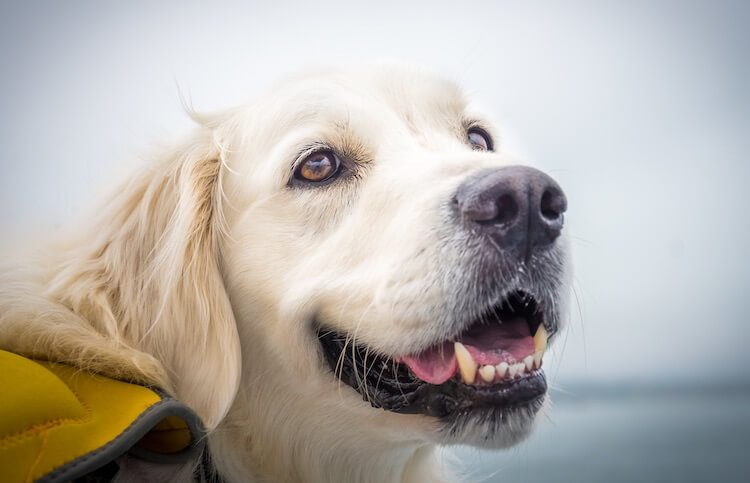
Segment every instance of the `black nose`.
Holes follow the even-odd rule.
[[[464,181],[458,188],[455,199],[462,217],[469,223],[491,237],[498,247],[528,261],[532,254],[548,247],[557,239],[561,232],[563,224],[563,215],[567,207],[567,200],[561,188],[551,177],[534,168],[522,166],[510,166],[483,172]]]

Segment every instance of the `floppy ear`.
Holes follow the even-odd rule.
[[[222,202],[223,152],[214,129],[200,128],[190,141],[169,153],[158,163],[129,182],[102,212],[102,216],[87,237],[77,242],[77,248],[68,254],[49,286],[48,295],[85,320],[99,334],[121,346],[144,352],[161,363],[167,381],[156,381],[171,387],[177,397],[195,409],[209,428],[214,428],[227,412],[237,390],[240,373],[240,348],[234,317],[221,274],[220,246],[224,236]],[[96,367],[96,361],[88,360],[86,365]]]

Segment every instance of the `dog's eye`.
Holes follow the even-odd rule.
[[[477,128],[470,128],[467,134],[467,139],[473,150],[480,151],[492,151],[493,147],[491,138],[484,130]]]
[[[313,153],[306,157],[297,167],[294,175],[296,179],[309,182],[320,182],[328,180],[338,173],[340,165],[339,159],[330,149]]]

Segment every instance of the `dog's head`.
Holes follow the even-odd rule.
[[[294,78],[250,106],[214,120],[225,164],[221,177],[226,235],[221,244],[221,269],[237,323],[243,355],[242,387],[264,419],[281,417],[289,405],[307,406],[307,414],[349,430],[356,421],[374,421],[385,431],[445,443],[466,443],[497,447],[513,444],[528,433],[547,392],[541,364],[547,341],[559,331],[567,313],[569,264],[563,219],[567,201],[559,185],[543,172],[520,164],[505,153],[496,126],[472,106],[454,84],[403,66],[381,65],[367,70]]]
[[[567,199],[550,176],[510,159],[493,124],[470,104],[455,85],[423,72],[393,64],[380,64],[368,69],[292,78],[248,106],[198,119],[202,125],[187,143],[128,183],[104,210],[92,233],[68,255],[47,291],[106,337],[72,343],[69,331],[54,340],[46,355],[125,377],[165,386],[197,410],[209,428],[230,429],[225,434],[246,434],[266,450],[298,444],[295,455],[309,455],[309,447],[362,443],[361,452],[371,451],[373,441],[465,443],[496,447],[510,445],[527,435],[545,397],[546,383],[541,367],[547,340],[559,332],[567,312],[570,263],[562,224]],[[87,350],[57,356],[68,345]]]

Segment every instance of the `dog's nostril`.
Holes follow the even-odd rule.
[[[540,208],[542,217],[549,221],[557,221],[566,210],[566,200],[564,195],[553,190],[547,189],[542,195]]]
[[[521,166],[507,166],[491,170],[482,171],[466,179],[457,189],[454,198],[458,203],[458,211],[463,221],[474,223],[471,232],[489,237],[492,246],[486,246],[487,250],[503,250],[528,262],[532,253],[550,248],[563,231],[563,215],[567,208],[567,200],[561,188],[552,178],[537,169]],[[482,227],[477,229],[476,224]]]
[[[493,222],[500,224],[505,224],[511,222],[517,217],[519,210],[518,204],[512,195],[508,194],[504,194],[497,199],[497,215]]]

